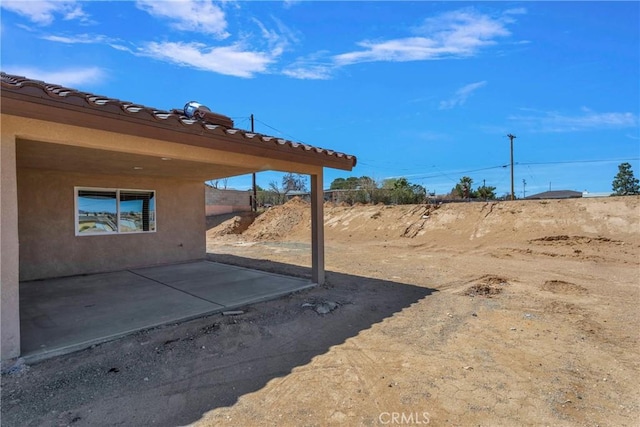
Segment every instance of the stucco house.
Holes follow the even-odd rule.
[[[204,112],[188,118],[182,110],[165,111],[26,78],[1,73],[0,229],[1,359],[20,356],[19,281],[113,271],[128,268],[181,262],[205,258],[205,202],[204,181],[268,170],[307,174],[311,177],[312,241],[312,279],[316,284],[324,282],[323,167],[352,170],[356,163],[354,156],[237,129],[228,117]]]

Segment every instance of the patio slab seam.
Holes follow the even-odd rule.
[[[220,305],[224,307],[224,304],[222,304],[212,301],[179,288],[150,277],[144,275],[132,270],[126,270],[129,272],[140,277],[165,286],[188,295],[212,304]]]

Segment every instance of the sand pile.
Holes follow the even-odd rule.
[[[222,236],[235,234],[236,235],[244,233],[253,222],[255,218],[255,214],[251,212],[243,213],[232,217],[224,221],[207,231],[207,238],[213,238]]]
[[[374,205],[345,206],[326,204],[324,212],[326,238],[339,241],[361,241],[386,239],[407,238],[414,244],[481,241],[486,243],[517,239],[522,241],[565,235],[592,238],[599,236],[640,236],[640,196],[602,198],[561,200],[452,203],[439,206],[427,205],[402,205],[396,206]],[[296,197],[284,205],[274,207],[261,215],[243,234],[248,238],[258,240],[280,240],[305,241],[310,239],[310,204]]]
[[[288,239],[297,237],[301,234],[306,234],[306,230],[310,230],[310,204],[298,197],[295,197],[283,205],[274,206],[259,216],[243,234],[249,238],[257,240],[271,240]]]

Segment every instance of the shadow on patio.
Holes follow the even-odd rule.
[[[103,344],[88,350],[45,361],[31,367],[28,374],[17,378],[2,378],[11,381],[2,388],[2,421],[30,420],[32,424],[45,424],[61,418],[51,410],[66,411],[70,419],[82,420],[78,425],[102,425],[107,417],[110,425],[150,425],[173,426],[194,423],[214,409],[234,405],[241,396],[260,390],[273,379],[287,376],[293,369],[309,364],[314,358],[416,303],[433,293],[433,289],[389,281],[327,271],[327,285],[314,288],[248,307],[242,316],[228,317],[217,314],[170,326],[146,331]],[[209,260],[305,278],[309,276],[308,268],[229,255],[209,255]],[[339,308],[326,315],[319,315],[311,309],[302,307],[306,301],[332,300],[340,303]],[[19,393],[4,395],[11,389],[19,389]],[[53,386],[55,393],[48,393]]]

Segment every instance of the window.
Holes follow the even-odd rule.
[[[143,190],[98,189],[93,188],[75,188],[76,210],[76,235],[101,235],[106,234],[156,232],[155,205],[155,191]]]

